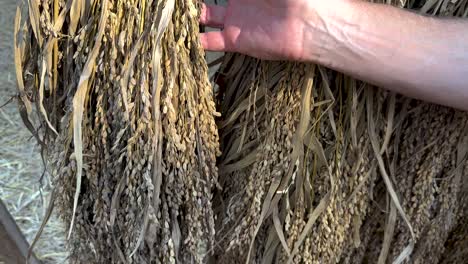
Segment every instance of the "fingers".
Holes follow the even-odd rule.
[[[224,7],[214,5],[210,5],[202,4],[202,9],[200,19],[200,23],[203,25],[210,26],[208,27],[222,28],[224,24],[224,20],[226,11]]]
[[[202,45],[205,50],[214,51],[229,51],[229,47],[228,46],[225,38],[223,34],[223,32],[215,31],[217,32],[209,32],[200,34],[200,40]]]

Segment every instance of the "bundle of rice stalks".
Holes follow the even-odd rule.
[[[198,39],[198,2],[179,0],[155,1],[67,1],[27,1],[28,14],[24,19],[19,8],[17,16],[16,63],[20,96],[20,106],[26,124],[30,125],[31,105],[35,104],[42,122],[42,127],[31,129],[44,149],[55,187],[55,206],[63,220],[70,225],[69,240],[72,261],[83,263],[131,262],[138,263],[201,262],[207,249],[213,245],[215,235],[211,191],[217,181],[216,157],[219,153],[217,129],[214,120],[216,113],[202,48]]]
[[[410,99],[384,91],[321,67],[298,63],[265,62],[235,54],[225,60],[219,75],[223,93],[220,107],[223,118],[219,125],[223,153],[219,163],[220,183],[223,189],[217,196],[223,202],[217,210],[217,237],[221,245],[216,253],[218,263],[239,263],[238,256],[248,263],[390,263],[437,263],[451,246],[460,247],[468,234],[461,221],[466,217],[466,192],[462,193],[468,177],[468,114],[454,110]],[[466,17],[468,10],[467,1],[429,1],[421,3],[396,1],[395,5],[417,8],[424,13]]]
[[[260,61],[240,55],[227,55],[218,75],[223,79],[216,102],[222,116],[217,125],[213,92],[207,77],[207,68],[198,39],[198,2],[189,0],[67,1],[28,1],[26,19],[17,16],[16,60],[21,113],[25,122],[43,147],[55,188],[55,205],[64,221],[70,225],[69,240],[72,261],[82,263],[199,263],[211,261],[217,263],[285,263],[436,262],[454,246],[463,245],[467,230],[460,219],[467,216],[468,161],[468,114],[406,98],[374,87],[322,67],[304,63]],[[466,16],[468,8],[467,1],[428,0],[392,3],[401,7],[420,8],[425,13]],[[42,126],[35,128],[30,123],[33,103],[38,110]]]

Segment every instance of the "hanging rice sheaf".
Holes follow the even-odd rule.
[[[178,261],[185,264],[191,261],[202,262],[207,248],[213,247],[215,235],[211,191],[217,183],[216,157],[219,153],[217,128],[213,117],[217,115],[203,51],[198,40],[198,2],[181,0],[155,1],[28,1],[28,17],[22,21],[18,10],[17,29],[22,36],[17,41],[17,60],[19,87],[26,110],[34,100],[42,125],[37,134],[46,151],[48,165],[56,190],[55,208],[70,227],[69,237],[72,260],[82,263],[102,263],[119,262],[148,263],[152,260],[166,263]],[[24,116],[28,122],[28,109]]]
[[[68,237],[71,263],[440,263],[462,263],[467,256],[468,178],[468,113],[414,100],[379,89],[323,67],[305,63],[261,61],[241,55],[227,54],[217,76],[217,94],[209,83],[207,65],[198,39],[200,2],[195,0],[104,0],[100,1],[56,0],[30,1],[19,6],[16,19],[15,54],[21,117],[42,147],[44,159],[55,189],[49,212],[54,208],[69,227]],[[428,14],[461,17],[468,15],[468,1],[384,1]]]
[[[468,114],[463,112],[410,99],[382,90],[318,66],[291,62],[265,62],[239,55],[230,55],[225,59],[218,77],[222,93],[220,103],[222,118],[219,128],[223,153],[218,165],[222,191],[214,197],[223,201],[217,209],[217,240],[220,245],[215,253],[218,263],[238,263],[239,255],[247,263],[435,263],[452,259],[454,263],[463,263],[462,255],[466,256],[466,232],[468,173]],[[429,1],[421,3],[395,1],[394,5],[405,6],[419,10],[423,13],[450,16],[467,16],[468,1]]]

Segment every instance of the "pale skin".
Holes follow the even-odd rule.
[[[203,7],[200,24],[223,29],[221,31],[202,33],[200,37],[203,47],[208,50],[236,52],[267,60],[292,60],[317,63],[351,75],[357,78],[407,96],[468,111],[468,20],[458,19],[443,19],[427,17],[389,6],[357,0],[231,0],[226,7],[208,5]]]

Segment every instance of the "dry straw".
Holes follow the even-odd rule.
[[[203,51],[198,42],[198,3],[189,1],[105,1],[27,1],[28,14],[23,20],[18,10],[16,52],[18,79],[21,101],[27,118],[33,103],[39,111],[43,126],[33,130],[45,149],[50,172],[55,186],[55,207],[64,221],[70,225],[69,240],[72,261],[97,263],[126,262],[141,263],[156,259],[164,263],[173,262],[202,261],[206,248],[212,247],[215,234],[211,191],[217,182],[216,157],[219,153],[217,129],[214,120],[216,114]]]
[[[218,74],[220,86],[215,100],[207,75],[207,67],[198,38],[199,2],[186,0],[68,1],[25,1],[28,12],[25,17],[18,10],[15,51],[21,110],[29,127],[33,105],[39,111],[42,126],[30,129],[43,147],[55,188],[55,207],[69,226],[69,243],[72,261],[82,263],[201,263],[211,261],[215,263],[393,263],[413,262],[436,263],[443,259],[459,260],[450,246],[466,245],[466,228],[462,219],[467,216],[468,162],[468,114],[413,100],[381,90],[319,66],[289,62],[265,62],[239,55],[227,55]],[[420,10],[424,13],[459,17],[467,15],[468,1],[452,1],[440,0],[387,3]],[[215,125],[216,106],[223,115]]]

